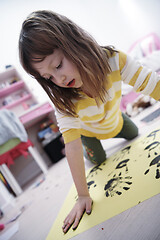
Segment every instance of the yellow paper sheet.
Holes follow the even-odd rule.
[[[66,240],[89,229],[98,224],[122,212],[159,193],[160,193],[160,129],[156,129],[147,135],[136,140],[126,147],[122,149],[109,158],[102,164],[91,169],[86,173],[88,186],[89,188],[90,194],[94,202],[93,205],[93,209],[90,216],[85,213],[77,229],[73,232],[72,227],[65,235],[62,231],[62,227],[63,221],[75,203],[77,197],[75,187],[73,186],[70,191],[58,216],[46,240]]]

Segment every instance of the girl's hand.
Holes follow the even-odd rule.
[[[64,233],[66,233],[68,231],[72,224],[74,224],[73,225],[72,229],[75,230],[77,228],[80,221],[85,211],[86,211],[87,214],[91,214],[92,206],[92,199],[88,196],[86,197],[85,195],[84,197],[80,196],[77,201],[73,208],[64,221],[64,224],[62,228]]]

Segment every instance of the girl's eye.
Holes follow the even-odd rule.
[[[56,69],[60,69],[62,66],[62,60],[60,63],[56,68]]]

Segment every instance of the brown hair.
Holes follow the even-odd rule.
[[[108,62],[108,57],[106,49],[99,46],[93,38],[87,33],[73,22],[66,17],[47,10],[41,10],[31,13],[23,23],[19,39],[19,51],[20,61],[24,69],[39,82],[50,98],[57,109],[62,112],[69,115],[76,116],[74,105],[71,99],[77,99],[81,98],[79,90],[72,88],[63,88],[56,85],[52,82],[43,78],[33,67],[34,62],[42,61],[47,56],[53,53],[54,49],[58,48],[62,50],[64,55],[75,64],[81,76],[83,84],[83,89],[87,91],[89,88],[90,95],[96,99],[104,101],[106,92],[104,85],[107,75],[111,71]],[[114,48],[106,47],[112,54]]]

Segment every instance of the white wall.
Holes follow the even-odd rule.
[[[14,65],[23,75],[25,79],[29,84],[40,101],[47,95],[43,94],[39,94],[40,89],[32,78],[29,77],[22,69],[19,63],[18,54],[18,40],[22,22],[31,11],[42,9],[50,9],[61,14],[65,15],[73,20],[95,37],[99,44],[104,45],[114,45],[118,48],[124,51],[128,50],[131,44],[139,38],[144,36],[152,32],[156,32],[160,37],[160,30],[159,25],[160,19],[159,15],[160,5],[160,0],[86,0],[0,0],[0,8],[1,12],[0,17],[0,28],[1,32],[0,37],[0,71],[4,70],[5,65],[10,64]]]

